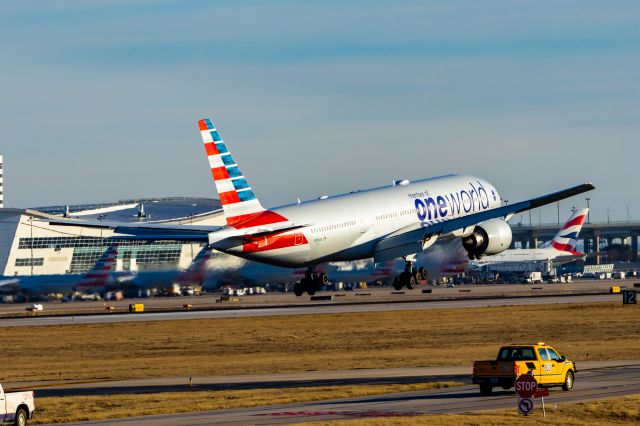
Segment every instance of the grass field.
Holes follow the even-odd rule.
[[[428,366],[441,365],[471,365],[473,360],[494,357],[500,344],[514,342],[546,341],[571,358],[577,360],[631,359],[640,357],[639,310],[634,307],[624,307],[618,303],[594,303],[581,305],[575,304],[365,313],[170,321],[128,323],[4,328],[0,336],[3,353],[0,375],[3,381],[57,380],[62,372],[62,380],[101,380],[130,378],[289,372],[313,370]]]
[[[38,414],[33,424],[56,423],[149,415],[259,406],[353,397],[451,387],[460,384],[453,382],[434,382],[408,385],[338,386],[299,388],[244,390],[236,391],[173,392],[150,394],[135,394],[81,397],[38,398]],[[316,425],[345,425],[356,426],[372,424],[381,425],[416,425],[423,424],[448,426],[455,425],[517,425],[521,424],[610,425],[640,424],[640,394],[626,397],[574,404],[547,404],[547,416],[543,417],[538,400],[534,413],[526,418],[518,415],[516,409],[465,415],[424,415],[413,417],[399,417],[352,420],[341,420],[337,422],[312,423]]]
[[[162,414],[269,405],[321,400],[336,398],[348,398],[390,393],[446,388],[459,385],[462,383],[450,382],[433,382],[405,385],[378,385],[334,386],[299,388],[289,388],[222,391],[169,392],[150,394],[128,394],[101,396],[58,397],[38,398],[37,403],[37,416],[34,423],[38,424],[93,420],[156,414]]]
[[[547,404],[547,417],[543,417],[542,409],[537,405],[532,415],[525,417],[518,415],[516,409],[478,414],[458,415],[425,415],[413,417],[380,418],[357,420],[344,420],[333,422],[314,422],[313,425],[334,426],[338,425],[359,426],[374,424],[384,426],[405,425],[409,426],[426,424],[435,426],[470,425],[489,425],[493,426],[512,425],[559,425],[582,426],[635,425],[640,424],[640,394],[627,397],[572,404],[553,405]]]

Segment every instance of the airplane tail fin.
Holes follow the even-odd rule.
[[[587,216],[588,209],[582,209],[576,210],[565,224],[559,231],[552,240],[551,245],[554,249],[561,251],[575,253],[579,234]]]
[[[210,119],[201,119],[198,123],[214,181],[223,209],[224,214],[228,225],[239,228],[286,221],[287,219],[266,209],[261,205],[228,149],[224,143],[218,131],[213,124]],[[259,215],[260,219],[256,220]]]
[[[76,289],[81,290],[87,290],[87,289],[103,287],[108,281],[111,275],[115,271],[116,265],[116,261],[118,253],[118,244],[111,244],[101,256],[93,267],[85,274],[80,282],[76,285]]]
[[[212,248],[207,244],[197,254],[190,265],[185,271],[181,273],[177,280],[177,281],[182,283],[191,282],[197,282],[201,283],[205,278],[207,270],[207,265],[212,256]]]

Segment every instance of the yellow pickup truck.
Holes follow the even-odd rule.
[[[562,386],[563,390],[568,391],[573,387],[576,370],[576,366],[574,362],[567,359],[545,343],[541,342],[537,344],[520,345],[514,344],[501,347],[495,361],[475,361],[473,367],[472,383],[479,385],[481,395],[491,395],[493,387],[501,387],[507,389],[513,387],[516,377],[521,374],[531,373],[537,381],[540,387],[547,387]]]

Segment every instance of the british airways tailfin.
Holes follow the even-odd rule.
[[[228,149],[224,143],[218,131],[213,124],[210,119],[203,119],[198,122],[205,150],[209,160],[211,171],[222,206],[225,217],[228,225],[238,228],[288,221],[287,219],[271,211],[267,210],[261,205]]]
[[[570,218],[555,236],[551,243],[551,247],[559,251],[575,253],[579,234],[587,216],[588,209],[584,209],[576,210]]]

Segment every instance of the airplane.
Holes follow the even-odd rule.
[[[576,251],[578,237],[587,216],[588,208],[576,210],[569,219],[549,243],[538,248],[522,249],[510,249],[498,254],[487,256],[479,260],[475,260],[471,262],[474,266],[479,267],[487,265],[530,262],[551,261],[556,265],[560,265],[585,258],[587,254]]]
[[[203,289],[209,291],[216,290],[225,285],[242,285],[246,286],[259,284],[274,283],[282,284],[295,283],[304,278],[306,273],[306,268],[290,268],[266,264],[247,260],[223,253],[219,253],[214,258],[204,280]],[[372,261],[368,261],[362,265],[357,265],[352,262],[345,264],[326,263],[317,266],[316,271],[326,274],[327,282],[340,282],[347,283],[381,281],[386,281],[393,272],[393,261],[384,262],[376,265]],[[315,294],[316,289],[312,287],[310,295]]]
[[[128,286],[140,289],[149,289],[153,288],[160,289],[168,289],[174,284],[186,285],[191,284],[199,285],[204,282],[208,274],[208,264],[212,256],[211,250],[206,244],[194,258],[192,262],[187,269],[155,270],[148,270],[138,271],[118,279],[118,283],[123,287]]]
[[[390,185],[333,196],[322,196],[317,199],[270,209],[262,206],[213,123],[207,118],[197,122],[227,224],[222,227],[187,225],[138,224],[134,225],[114,224],[109,225],[117,234],[129,234],[131,238],[205,241],[214,249],[243,258],[273,265],[293,268],[306,267],[305,276],[293,287],[296,295],[314,292],[328,280],[326,273],[316,271],[315,267],[326,262],[347,261],[371,258],[377,263],[398,258],[405,260],[405,269],[397,276],[399,285],[412,289],[424,277],[415,267],[416,254],[426,250],[439,240],[460,238],[470,259],[479,259],[485,255],[497,254],[509,248],[512,237],[511,230],[506,221],[515,214],[542,206],[595,189],[590,182],[506,206],[497,189],[486,180],[474,176],[452,174],[413,181],[399,180]]]
[[[95,264],[89,271],[83,274],[59,274],[0,277],[0,292],[5,293],[21,293],[29,296],[37,294],[42,295],[54,293],[70,293],[74,291],[93,292],[107,288],[114,283],[112,274],[115,270],[118,247],[114,244],[108,247]]]

